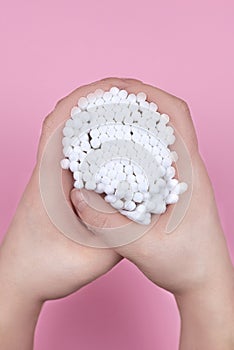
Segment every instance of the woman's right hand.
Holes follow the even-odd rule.
[[[193,170],[193,190],[190,204],[182,221],[176,229],[170,234],[166,234],[166,227],[171,214],[172,206],[160,217],[159,221],[148,230],[141,238],[130,244],[116,248],[117,252],[131,261],[154,283],[174,294],[181,313],[182,325],[181,350],[200,349],[211,350],[219,350],[234,349],[234,344],[230,345],[234,340],[234,280],[233,269],[218,215],[212,187],[203,162],[199,153],[195,132],[187,104],[181,100],[161,90],[137,81],[132,81],[129,91],[133,92],[144,91],[150,100],[156,102],[159,107],[159,111],[169,114],[172,124],[181,135],[189,151]],[[119,214],[111,215],[100,213],[91,208],[83,201],[88,191],[81,191],[73,190],[71,197],[81,219],[89,226],[113,227],[124,224],[128,219]],[[89,192],[88,195],[90,203],[97,200],[97,194]],[[226,340],[228,345],[224,345]]]

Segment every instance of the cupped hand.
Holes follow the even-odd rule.
[[[69,118],[70,110],[77,102],[80,97],[92,92],[97,88],[107,89],[116,84],[116,79],[107,79],[79,88],[57,103],[55,109],[48,115],[43,124],[35,169],[20,202],[13,220],[6,235],[0,251],[0,278],[2,285],[8,285],[10,293],[14,293],[39,300],[45,300],[63,297],[77,290],[86,284],[100,276],[112,268],[122,258],[115,250],[93,248],[76,243],[66,237],[53,225],[48,216],[42,202],[39,183],[39,172],[40,164],[46,144],[54,131],[62,122]],[[68,172],[64,172],[64,178],[66,183],[66,195],[69,203],[69,195],[72,185]],[[128,80],[121,80],[122,86],[127,88],[130,84]],[[82,225],[77,220],[77,231]],[[87,235],[91,233],[87,229]]]
[[[156,102],[161,113],[167,113],[170,117],[170,122],[176,129],[182,138],[190,155],[190,160],[193,171],[193,188],[191,200],[183,219],[176,229],[170,235],[165,232],[174,205],[168,207],[167,212],[161,216],[157,223],[151,226],[141,238],[132,243],[115,249],[118,253],[135,263],[147,277],[159,286],[179,295],[189,291],[194,291],[207,285],[214,286],[221,280],[227,282],[233,279],[233,269],[231,265],[226,244],[217,211],[213,190],[203,162],[199,152],[197,140],[189,109],[186,103],[180,99],[154,87],[142,83],[138,81],[130,81],[127,91],[133,93],[143,91],[147,94],[149,101]],[[74,190],[72,194],[73,203],[77,203],[80,218],[90,227],[100,227],[111,228],[128,223],[128,219],[117,213],[114,216],[98,212],[86,204],[84,199],[88,192]],[[97,194],[89,192],[89,202],[96,201]],[[121,89],[121,80],[118,85]]]
[[[158,221],[148,228],[143,236],[130,243],[116,247],[115,251],[132,261],[152,282],[174,294],[180,314],[181,320],[180,350],[232,350],[234,346],[234,279],[233,269],[217,211],[213,190],[198,148],[197,140],[187,103],[161,90],[137,81],[131,81],[127,90],[133,93],[144,91],[147,95],[149,100],[157,103],[160,112],[169,114],[171,122],[184,141],[190,156],[190,163],[182,166],[192,166],[193,174],[191,200],[182,220],[176,228],[168,235],[167,226],[170,221],[174,205],[171,205]],[[95,209],[103,199],[94,192],[72,190],[71,197],[77,208],[79,216],[95,235],[99,235],[109,244],[108,233],[113,235],[113,228],[123,227],[125,234],[129,220],[118,213],[108,214]],[[121,80],[118,85],[121,89]]]

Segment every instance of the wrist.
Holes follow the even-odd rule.
[[[180,350],[188,350],[192,349],[207,350],[230,350],[234,349],[234,285],[233,272],[225,282],[225,279],[216,284],[211,284],[185,294],[175,295],[176,300],[180,314],[181,320],[181,329]]]

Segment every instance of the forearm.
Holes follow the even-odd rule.
[[[35,329],[42,305],[42,302],[36,300],[32,292],[20,284],[18,276],[10,272],[11,260],[7,265],[5,260],[1,259],[2,253],[0,256],[0,349],[5,350],[33,350],[33,345],[34,333]],[[24,270],[19,273],[24,275]]]
[[[210,286],[199,291],[195,291],[186,295],[176,297],[177,304],[180,312],[181,320],[181,329],[180,346],[179,350],[234,350],[234,287],[233,276],[231,275],[228,281],[220,281],[220,284]]]
[[[34,333],[36,325],[40,312],[42,305],[40,302],[36,302],[32,300],[28,300],[28,298],[14,293],[14,291],[7,291],[4,286],[1,285],[0,298],[0,349],[7,350],[33,350],[33,345]]]

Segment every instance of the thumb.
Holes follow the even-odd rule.
[[[106,228],[104,229],[112,228],[116,228],[129,223],[129,219],[128,219],[122,215],[108,204],[100,195],[93,191],[89,191],[84,189],[80,190],[74,189],[71,192],[71,200],[74,206],[76,211],[80,218],[83,222],[90,230],[95,232],[98,229]]]

